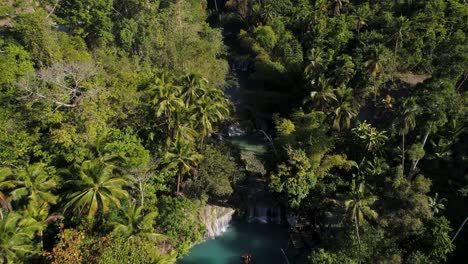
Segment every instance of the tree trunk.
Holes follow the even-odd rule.
[[[395,45],[394,50],[393,65],[394,69],[392,69],[392,73],[391,77],[392,81],[394,80],[394,76],[396,69],[396,60],[398,45],[399,40],[399,36],[397,36],[397,39]]]
[[[361,242],[360,240],[359,229],[357,215],[355,215],[355,222],[356,234],[358,241],[358,263],[361,263]]]
[[[461,231],[468,220],[468,216],[467,216],[461,225],[460,228],[459,228],[454,236],[451,241],[453,244],[453,242]]]
[[[464,83],[468,78],[468,72],[466,73],[465,74],[463,79],[457,87],[456,89],[458,92],[459,88],[460,88],[462,87]]]
[[[408,174],[408,178],[412,178],[416,172],[416,168],[418,163],[419,163],[420,159],[417,159],[413,161],[410,169]],[[430,133],[430,131],[428,130],[425,135],[422,142],[422,147],[423,149],[427,141],[428,137]]]
[[[402,133],[402,172],[404,176],[405,164],[405,135],[406,134]]]
[[[140,195],[141,202],[140,200],[141,206],[144,206],[144,189],[142,181],[140,179],[139,183]]]
[[[43,239],[43,232],[41,229],[40,234],[41,246],[41,250],[44,250]]]
[[[179,171],[178,176],[177,189],[176,193],[177,191],[177,195],[180,191],[181,178],[181,174]]]

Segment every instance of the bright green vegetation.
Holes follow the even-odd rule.
[[[461,263],[467,246],[468,178],[467,173],[468,5],[464,0],[388,1],[305,0],[231,0],[227,1],[183,0],[75,0],[15,1],[8,0],[0,2],[0,263],[173,263],[203,238],[205,228],[199,217],[200,209],[210,203],[229,205],[241,213],[247,211],[244,197],[253,177],[288,213],[299,216],[307,225],[303,232],[314,235],[314,244],[302,250],[310,263]],[[243,121],[251,125],[246,130],[259,132],[221,141],[221,135],[239,114],[224,89],[241,86],[251,106]],[[228,60],[238,65],[229,69]]]

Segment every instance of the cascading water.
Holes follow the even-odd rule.
[[[235,211],[231,208],[216,206],[212,205],[208,205],[200,211],[200,221],[206,225],[206,231],[204,237],[206,239],[211,239],[224,233],[227,229]]]
[[[256,205],[250,207],[249,210],[249,222],[269,223],[273,223],[280,224],[281,222],[281,209],[278,207],[262,205],[263,204],[254,204]]]
[[[216,219],[214,223],[214,228],[213,233],[214,231],[215,236],[218,236],[225,232],[226,232],[227,229],[231,220],[232,220],[232,214],[228,214]]]
[[[237,125],[230,125],[228,128],[228,129],[227,133],[229,137],[240,136],[244,135],[246,133],[244,129]]]

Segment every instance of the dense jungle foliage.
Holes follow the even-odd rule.
[[[468,128],[468,4],[463,0],[397,0],[393,1],[313,0],[231,0],[227,1],[183,0],[3,0],[0,6],[0,263],[172,263],[203,238],[204,227],[198,216],[199,209],[211,201],[235,204],[237,187],[255,172],[232,144],[222,139],[225,129],[234,118],[235,108],[224,90],[240,84],[228,61],[244,61],[248,66],[248,80],[264,91],[280,93],[286,98],[267,118],[267,128],[260,128],[271,141],[271,150],[263,161],[268,188],[287,211],[311,222],[319,244],[307,254],[309,263],[462,263],[467,258],[468,228],[462,229],[468,217]]]

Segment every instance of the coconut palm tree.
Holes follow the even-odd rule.
[[[335,14],[338,15],[340,14],[343,7],[343,3],[349,3],[349,0],[331,0],[335,2]]]
[[[182,97],[185,102],[187,108],[192,105],[201,97],[205,94],[208,88],[208,80],[197,74],[185,74],[181,79],[180,83],[183,88]]]
[[[328,108],[330,104],[337,101],[337,98],[335,94],[335,90],[328,82],[323,76],[322,76],[318,78],[317,88],[319,89],[311,91],[309,97],[304,100],[304,103],[311,102],[312,102],[314,106],[321,110],[323,113]]]
[[[355,226],[356,236],[358,240],[358,257],[360,262],[361,243],[360,238],[360,234],[359,227],[364,223],[365,219],[376,219],[379,214],[370,207],[376,200],[377,202],[377,197],[369,194],[365,192],[365,184],[363,181],[357,184],[355,180],[352,180],[350,193],[349,193],[347,198],[344,202],[345,208],[347,209],[348,215]]]
[[[156,233],[153,226],[155,219],[158,215],[157,212],[152,212],[144,214],[143,206],[137,206],[133,203],[123,211],[124,215],[124,218],[117,222],[114,222],[114,226],[113,235],[126,239],[136,235],[140,235],[152,240],[157,240],[165,238],[165,236],[161,234]]]
[[[397,55],[398,49],[403,41],[408,35],[410,31],[410,20],[405,17],[401,16],[397,18],[398,30],[395,34],[395,39],[396,37],[395,43],[393,61],[393,67],[396,71],[397,66],[396,65]],[[392,77],[393,79],[393,75],[392,73]]]
[[[55,213],[49,214],[49,204],[33,199],[29,203],[25,209],[22,213],[23,215],[22,222],[26,225],[32,226],[36,226],[37,228],[35,232],[37,232],[40,238],[41,249],[43,249],[43,232],[48,225],[64,218],[61,214]]]
[[[402,169],[404,174],[405,160],[405,137],[411,130],[415,128],[416,124],[416,116],[420,113],[420,109],[416,102],[415,97],[409,97],[403,101],[399,127],[398,133],[402,136]]]
[[[322,53],[323,53],[321,49],[317,48],[312,48],[309,52],[308,56],[309,64],[306,66],[304,71],[306,78],[312,82],[312,85],[315,85],[315,82],[318,76],[320,76],[322,73],[326,68]]]
[[[437,192],[434,197],[428,197],[429,205],[432,210],[434,214],[438,214],[440,211],[445,209],[444,201],[445,202],[448,200],[445,198],[439,198],[439,196]]]
[[[348,129],[351,125],[351,120],[358,114],[351,102],[343,102],[335,109],[334,114],[333,127],[339,131],[343,129]]]
[[[180,186],[182,181],[182,177],[187,173],[192,170],[197,163],[202,159],[202,155],[195,151],[189,143],[182,140],[177,140],[173,142],[168,142],[169,148],[164,157],[165,163],[165,169],[169,170],[173,169],[177,169],[177,187],[176,192],[180,194]]]
[[[227,103],[224,98],[218,98],[206,97],[201,100],[194,108],[194,113],[191,118],[196,121],[197,126],[199,127],[201,139],[203,144],[203,139],[208,136],[213,132],[213,124],[225,120],[229,115],[229,111]]]
[[[360,6],[362,7],[358,7],[355,11],[356,19],[356,24],[357,38],[360,42],[360,32],[363,27],[367,25],[367,21],[368,19],[371,15],[371,9],[367,6]]]
[[[84,161],[80,166],[79,175],[79,179],[69,181],[68,183],[76,186],[78,190],[67,196],[69,200],[65,206],[64,210],[66,211],[71,208],[81,214],[86,213],[88,218],[92,219],[98,212],[103,214],[107,213],[112,205],[118,207],[121,205],[120,201],[125,198],[129,197],[128,192],[123,188],[129,185],[129,179],[117,173],[114,166],[106,163],[101,159],[97,159]]]
[[[366,121],[362,122],[362,123],[358,121],[358,123],[356,127],[352,129],[353,134],[354,134],[363,141],[363,142],[366,146],[366,150],[370,152],[372,152],[378,150],[385,142],[388,138],[385,131],[379,131],[365,120]]]
[[[350,127],[351,120],[356,117],[358,113],[356,109],[357,107],[353,97],[353,91],[351,88],[342,86],[343,87],[338,87],[335,91],[337,98],[338,104],[335,110],[334,109],[334,114],[333,127],[339,131],[343,129],[346,129]]]
[[[185,103],[181,97],[181,87],[174,84],[171,79],[167,74],[162,74],[161,76],[156,78],[154,84],[150,86],[150,91],[154,92],[155,94],[153,98],[152,103],[155,107],[155,113],[156,117],[160,117],[164,114],[169,129],[172,124],[171,121],[172,114],[179,109],[185,107]]]
[[[173,128],[174,134],[174,140],[181,140],[186,141],[190,143],[193,143],[198,138],[199,134],[193,127],[195,126],[195,122],[194,120],[190,120],[187,122],[175,122],[174,129]]]
[[[14,170],[16,181],[16,185],[15,189],[11,191],[11,195],[12,199],[16,200],[27,196],[30,201],[35,201],[35,203],[42,206],[44,204],[56,204],[58,197],[51,192],[58,186],[58,183],[55,175],[50,174],[45,164],[41,163],[35,163],[25,167]]]
[[[27,255],[36,252],[33,243],[34,234],[39,227],[35,224],[28,223],[23,220],[23,216],[14,212],[10,212],[5,214],[3,219],[0,219],[0,263],[22,263],[21,258]]]
[[[13,178],[13,174],[11,169],[9,168],[0,168],[0,219],[3,219],[3,209],[7,210],[11,210],[11,205],[10,201],[11,199],[7,191],[12,189],[17,185],[17,181]]]

